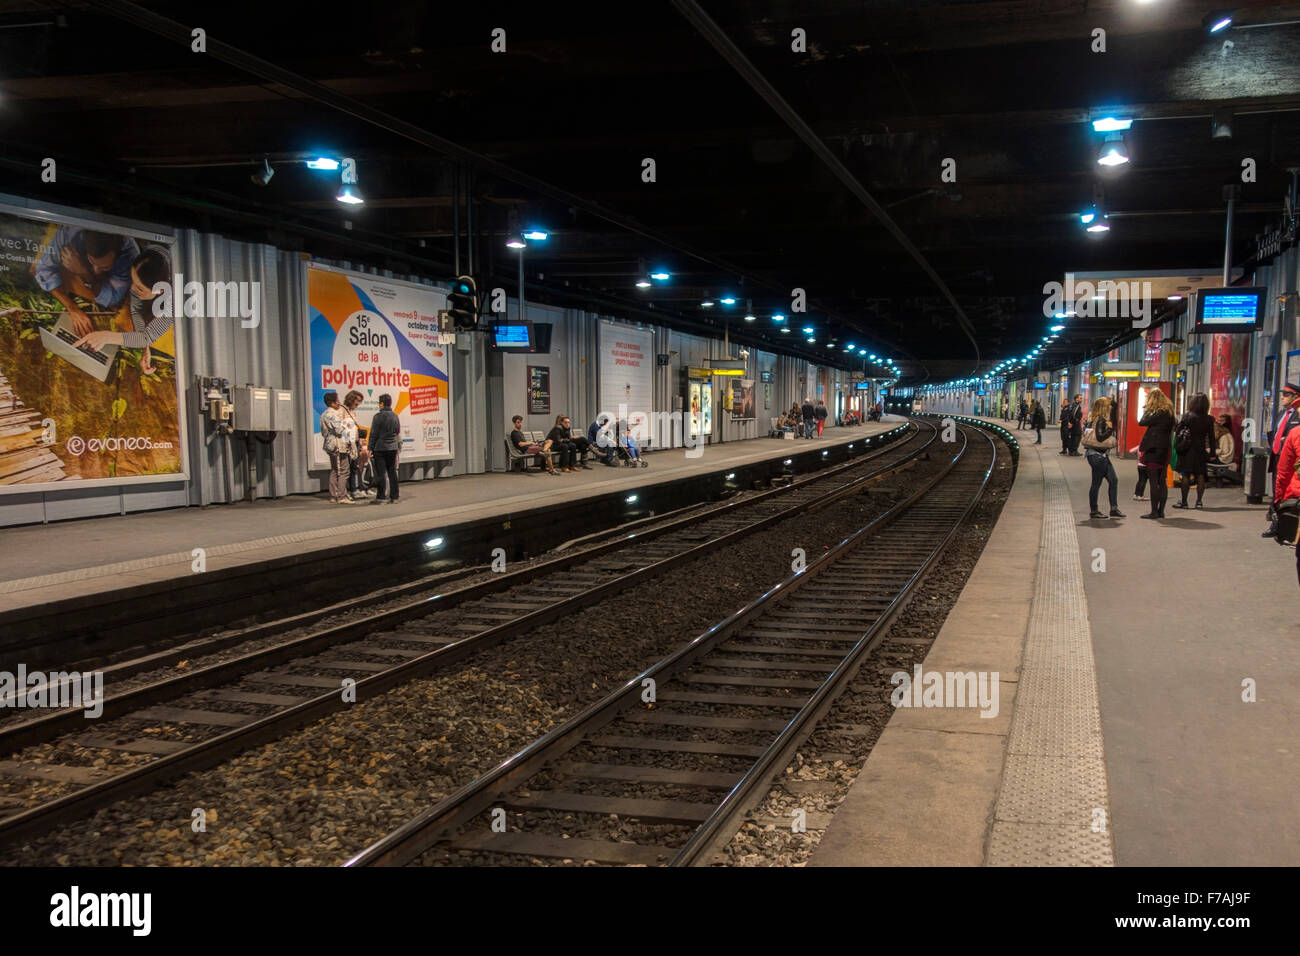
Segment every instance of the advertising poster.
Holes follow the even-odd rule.
[[[711,436],[712,432],[713,416],[712,399],[713,387],[711,383],[700,383],[700,410],[701,434],[705,436]]]
[[[529,414],[551,414],[551,400],[549,378],[549,367],[527,365]]]
[[[319,418],[324,411],[323,392],[333,390],[342,402],[349,391],[358,391],[363,396],[355,417],[366,427],[379,407],[378,396],[389,394],[402,426],[399,462],[452,459],[450,349],[439,344],[437,312],[445,307],[445,294],[427,287],[313,264],[308,264],[308,379],[312,390],[310,431],[312,463],[316,469],[329,466],[320,435]]]
[[[731,386],[731,410],[733,421],[751,420],[756,417],[756,408],[754,380],[747,380],[734,381]]]
[[[690,382],[688,389],[689,421],[689,434],[693,439],[701,434],[701,423],[702,401],[701,396],[702,384],[697,382]]]
[[[603,321],[600,326],[599,343],[599,411],[627,421],[627,428],[639,443],[651,439],[649,415],[653,410],[653,371],[657,362],[653,346],[653,333],[615,322]]]
[[[183,403],[179,383],[175,321],[170,307],[155,310],[154,286],[174,282],[171,238],[87,219],[33,218],[15,209],[0,206],[0,493],[34,492],[75,485],[100,486],[185,479],[180,420]]]

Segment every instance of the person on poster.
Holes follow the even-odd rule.
[[[37,284],[65,307],[77,333],[83,336],[93,332],[93,324],[77,302],[77,298],[93,303],[108,311],[116,311],[126,297],[132,286],[131,268],[141,251],[134,239],[123,235],[104,233],[75,226],[62,226],[34,263],[32,270]]]
[[[174,320],[167,312],[157,316],[153,307],[158,296],[153,289],[158,284],[168,281],[171,273],[170,251],[166,247],[150,245],[140,252],[131,266],[130,275],[129,312],[133,327],[131,332],[121,332],[114,330],[95,330],[83,335],[74,345],[79,348],[84,346],[100,352],[106,344],[141,349],[140,370],[147,375],[157,370],[152,364],[150,346],[173,326]]]

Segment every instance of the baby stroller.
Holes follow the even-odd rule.
[[[648,467],[648,463],[644,459],[636,442],[625,426],[614,445],[614,452],[617,459],[626,467]]]

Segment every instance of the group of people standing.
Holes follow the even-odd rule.
[[[362,393],[354,390],[347,393],[341,403],[335,391],[326,391],[322,397],[326,407],[320,418],[320,431],[325,451],[330,461],[329,487],[330,503],[347,504],[370,498],[362,477],[366,464],[371,463],[379,489],[373,503],[397,503],[399,499],[397,460],[401,442],[401,427],[399,418],[392,410],[392,397],[385,393],[378,398],[380,408],[373,417],[369,428],[359,425],[354,412],[364,399]]]
[[[1022,398],[1019,403],[1017,417],[1019,431],[1027,427],[1036,430],[1037,436],[1036,444],[1042,444],[1042,430],[1046,425],[1046,414],[1040,402],[1036,399],[1029,401]],[[1008,412],[1004,402],[1004,415]]]

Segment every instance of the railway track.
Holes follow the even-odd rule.
[[[475,859],[518,865],[545,858],[627,865],[694,865],[710,862],[850,681],[882,639],[891,620],[979,500],[997,461],[997,445],[984,431],[964,425],[958,450],[938,475],[822,557],[494,769],[354,857],[347,865],[398,865],[413,862],[432,849],[446,863],[460,850],[478,855]],[[562,824],[577,816],[588,822],[595,836],[573,839]]]
[[[936,426],[924,422],[909,435],[846,464],[703,514],[688,516],[616,538],[592,549],[556,558],[470,586],[432,595],[357,621],[315,630],[286,642],[109,695],[103,702],[103,716],[88,733],[81,710],[60,711],[0,729],[0,752],[17,758],[0,762],[0,772],[54,783],[59,792],[35,806],[13,808],[0,822],[0,835],[8,839],[46,831],[110,802],[147,791],[176,776],[216,764],[249,747],[271,741],[308,722],[348,706],[347,681],[351,700],[364,700],[406,681],[427,675],[512,636],[580,612],[595,600],[598,589],[630,587],[777,523],[817,509],[909,466],[939,440]],[[96,754],[100,765],[54,763],[48,753],[26,761],[21,750],[55,739],[71,741],[82,755]]]

